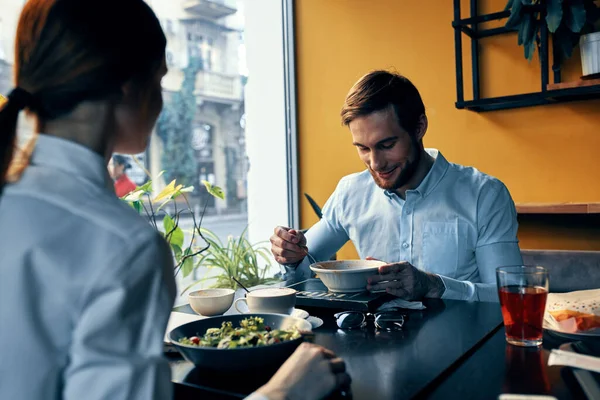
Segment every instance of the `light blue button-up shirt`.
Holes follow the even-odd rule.
[[[30,165],[17,183],[8,185],[0,199],[0,399],[57,399],[92,400],[169,399],[172,395],[169,365],[163,354],[163,338],[175,295],[172,254],[164,240],[149,224],[115,196],[102,157],[84,147],[62,139],[40,135]]]
[[[323,208],[323,218],[306,232],[307,245],[311,254],[318,260],[327,260],[351,239],[361,259],[369,256],[388,262],[406,261],[420,269],[440,276],[446,288],[442,299],[497,301],[495,270],[497,266],[521,264],[522,260],[518,244],[516,210],[508,190],[502,182],[473,168],[450,163],[436,149],[426,149],[435,161],[427,176],[416,189],[406,191],[405,201],[394,193],[379,188],[367,170],[343,178]],[[310,277],[309,260],[305,259],[295,270],[288,267],[288,271],[300,278]]]

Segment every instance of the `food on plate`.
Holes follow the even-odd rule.
[[[600,332],[600,290],[598,289],[561,293],[552,293],[548,294],[548,298],[546,312],[548,316],[547,321],[547,328],[566,333],[580,333],[594,331]]]
[[[573,332],[582,331],[586,331],[597,328],[600,328],[600,316],[592,314],[580,312],[572,310],[557,310],[548,312],[554,317],[557,322],[565,324],[569,322],[571,326],[565,326],[566,330]]]
[[[185,337],[178,340],[179,344],[201,347],[210,347],[222,349],[226,349],[243,348],[265,346],[282,342],[294,340],[301,337],[300,332],[296,329],[282,330],[274,329],[264,324],[264,319],[260,317],[250,317],[240,321],[240,327],[234,328],[230,321],[223,322],[221,328],[209,328],[203,336],[199,336]]]

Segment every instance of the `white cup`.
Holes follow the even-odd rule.
[[[289,288],[268,288],[264,289],[256,289],[246,294],[246,298],[239,298],[234,302],[234,306],[237,311],[243,314],[248,312],[255,313],[267,313],[286,314],[290,315],[294,309],[296,301],[296,290]],[[245,303],[247,307],[247,310],[243,310],[238,307],[241,302]]]
[[[235,291],[231,289],[203,289],[188,294],[188,297],[191,308],[197,313],[204,316],[212,316],[221,315],[227,311],[231,306],[233,302]]]

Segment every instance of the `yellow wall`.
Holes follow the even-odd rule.
[[[453,8],[450,0],[296,0],[296,25],[299,121],[300,177],[301,192],[308,192],[322,206],[342,176],[363,169],[346,128],[341,126],[339,112],[348,89],[363,74],[373,69],[392,68],[410,78],[420,91],[427,109],[429,127],[424,146],[439,148],[449,160],[477,168],[502,180],[510,190],[515,202],[600,202],[600,102],[593,101],[481,113],[455,109],[456,93],[454,59]],[[524,58],[522,48],[516,45],[516,35],[510,34],[502,38],[487,38],[481,49],[482,87],[485,96],[513,94],[539,90],[539,70],[536,57],[530,65]],[[549,217],[529,221],[521,219],[520,239],[522,248],[544,248],[600,249],[600,229],[597,222],[581,231],[580,226],[562,228]],[[466,93],[470,97],[469,39],[463,35]],[[311,226],[317,219],[303,198],[301,212],[303,227]],[[502,11],[506,0],[480,1],[482,12]],[[576,56],[567,68],[569,77],[581,74]],[[352,258],[357,254],[348,244],[340,253],[340,257]],[[467,17],[468,3],[463,1],[463,17]]]

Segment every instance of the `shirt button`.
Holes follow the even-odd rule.
[[[405,242],[402,244],[402,247],[406,249],[407,248],[409,247],[409,244]]]
[[[407,215],[410,215],[412,212],[409,208],[406,212]]]

